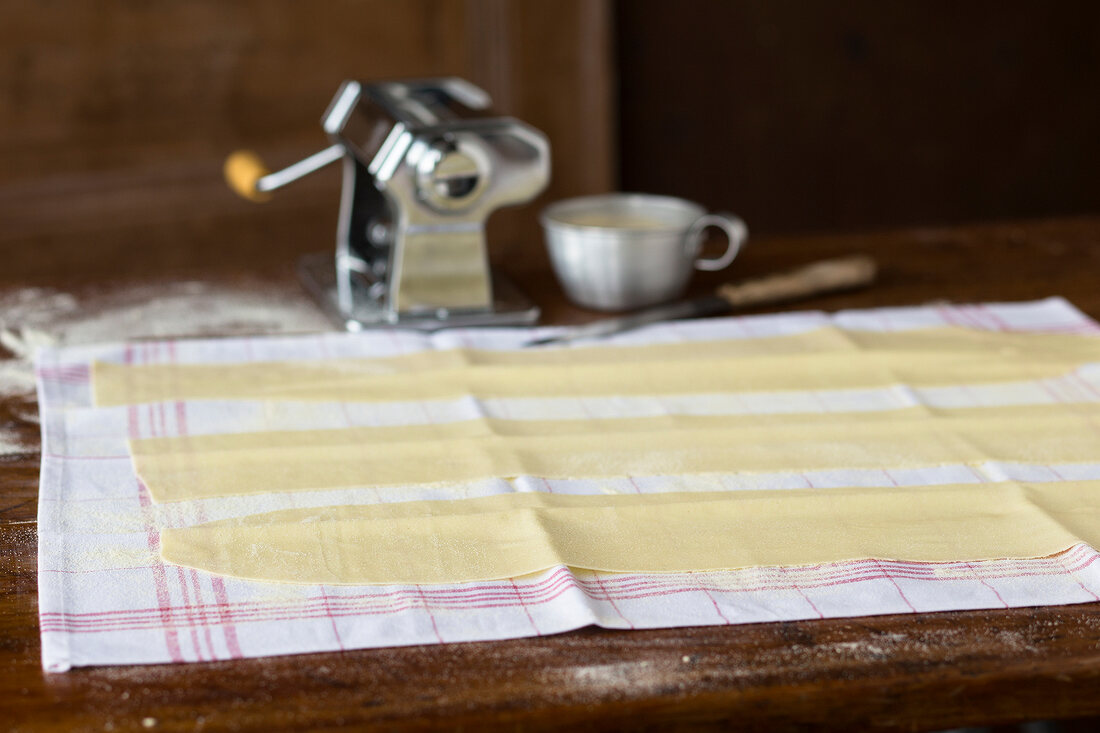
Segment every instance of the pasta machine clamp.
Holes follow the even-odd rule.
[[[343,160],[343,182],[334,261],[329,254],[304,257],[298,270],[304,284],[330,315],[350,330],[389,325],[431,330],[450,326],[529,325],[537,321],[539,309],[505,279],[491,271],[485,240],[485,222],[496,208],[528,202],[544,190],[550,175],[549,143],[542,132],[513,118],[485,116],[491,100],[483,90],[459,78],[367,83],[344,81],[321,120],[332,145],[282,170],[270,173],[254,153],[242,150],[228,157],[224,172],[231,187],[246,198],[263,202],[274,190],[338,160]]]

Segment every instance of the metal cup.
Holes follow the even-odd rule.
[[[738,217],[728,214],[709,214],[699,205],[679,198],[642,194],[608,194],[564,200],[548,206],[540,216],[554,270],[568,297],[579,305],[597,310],[618,311],[666,302],[682,295],[694,270],[721,270],[734,260],[747,236],[747,228]],[[727,234],[728,244],[724,254],[713,258],[699,258],[704,229],[712,226],[722,229]]]

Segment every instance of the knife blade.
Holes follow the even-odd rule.
[[[737,284],[729,284],[719,287],[714,294],[690,300],[654,307],[630,314],[601,320],[571,328],[564,332],[526,342],[523,347],[534,347],[555,344],[564,344],[581,339],[605,337],[654,323],[685,318],[722,315],[739,308],[790,301],[870,285],[875,279],[877,268],[873,260],[864,256],[855,256],[818,262],[795,270]]]

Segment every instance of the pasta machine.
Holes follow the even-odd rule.
[[[343,82],[322,118],[322,126],[332,143],[329,147],[280,171],[269,172],[255,153],[240,150],[226,160],[225,175],[232,188],[249,200],[264,201],[274,190],[338,160],[343,160],[343,183],[334,255],[314,255],[303,258],[299,270],[303,283],[330,315],[350,330],[391,325],[429,330],[446,326],[534,324],[539,310],[508,281],[490,270],[484,223],[496,208],[528,202],[542,191],[550,178],[549,145],[544,133],[516,119],[487,115],[491,98],[478,87],[457,77],[373,83]]]

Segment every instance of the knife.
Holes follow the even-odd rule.
[[[556,335],[532,340],[525,343],[525,347],[567,343],[581,339],[602,337],[631,330],[652,323],[694,317],[721,315],[740,308],[791,301],[870,285],[875,279],[877,268],[874,260],[865,256],[854,256],[818,262],[795,270],[741,283],[721,285],[713,294],[699,298],[651,308],[627,315],[605,319],[572,328]]]

